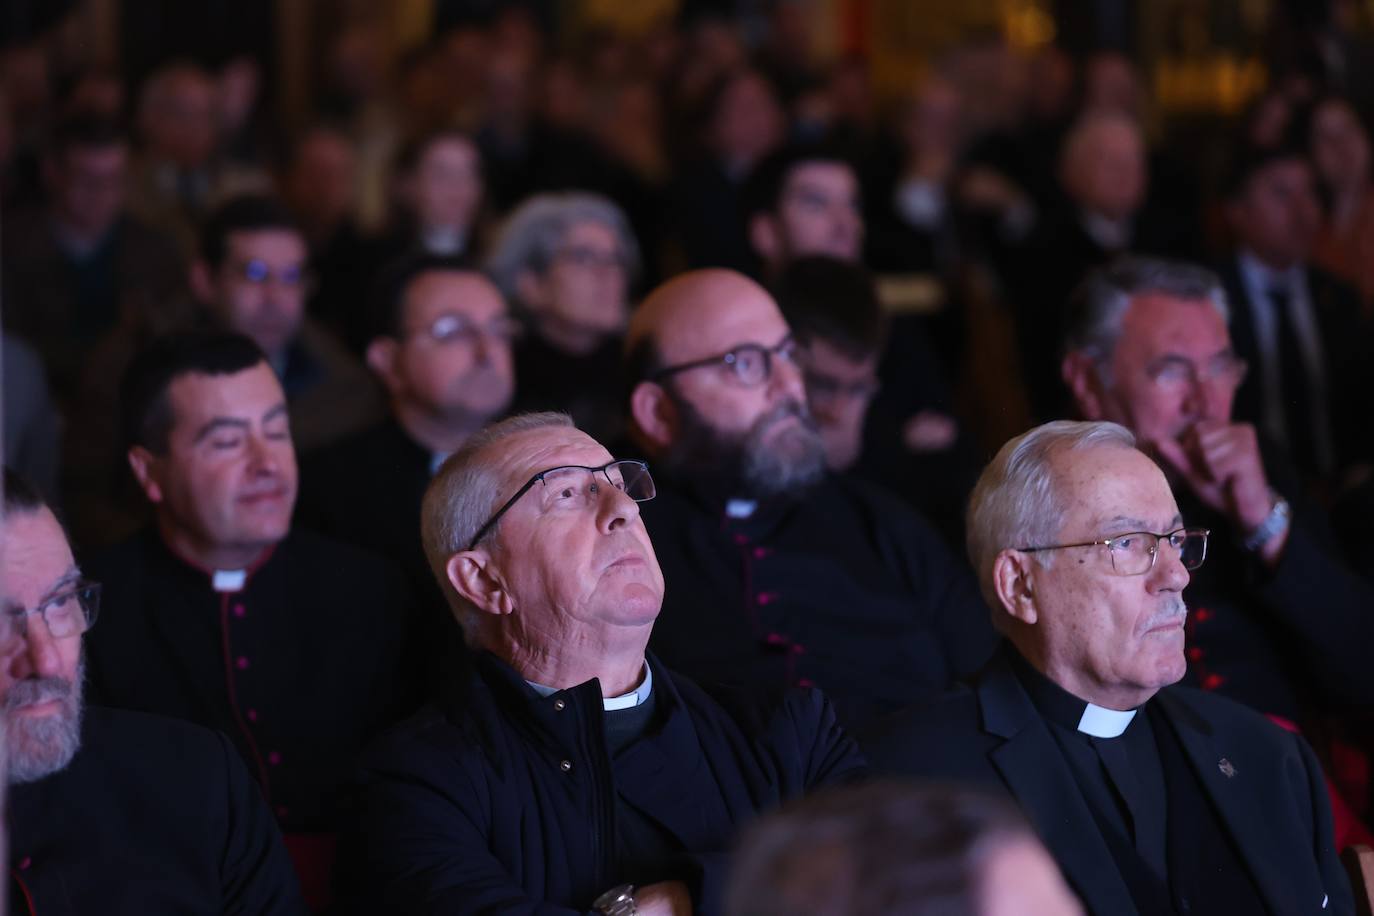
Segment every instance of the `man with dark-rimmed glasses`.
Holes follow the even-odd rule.
[[[634,442],[656,467],[659,497],[645,508],[646,521],[672,588],[667,594],[653,644],[669,664],[699,679],[764,688],[816,685],[833,698],[842,720],[851,727],[900,708],[920,694],[933,694],[982,665],[994,643],[972,575],[927,523],[886,490],[842,475],[827,475],[823,443],[807,404],[798,349],[779,307],[762,287],[734,271],[702,270],[675,277],[651,293],[632,318],[627,357]]]
[[[422,530],[427,556],[473,651],[472,670],[451,670],[432,706],[395,731],[365,760],[361,819],[345,873],[358,884],[348,895],[363,913],[591,912],[648,916],[718,911],[727,848],[739,824],[782,800],[855,775],[863,768],[851,741],[839,730],[829,704],[816,690],[763,697],[700,687],[662,666],[646,649],[666,588],[641,512],[657,495],[646,463],[616,458],[561,413],[520,414],[479,432],[444,464],[424,496]]]
[[[4,513],[0,547],[0,714],[3,718],[11,913],[20,916],[58,912],[227,914],[231,913],[296,914],[305,912],[291,865],[264,800],[226,738],[198,727],[158,717],[83,706],[83,636],[97,619],[101,586],[83,578],[55,516],[26,481],[4,470]]]
[[[910,777],[977,784],[1009,795],[1019,804],[1091,914],[1353,912],[1353,900],[1339,861],[1321,767],[1305,741],[1228,699],[1177,684],[1186,671],[1184,588],[1206,558],[1209,530],[1186,525],[1164,475],[1125,428],[1114,423],[1057,421],[1033,429],[1005,444],[982,474],[971,498],[968,519],[969,552],[1004,644],[989,664],[967,687],[885,723],[862,742],[878,770]]]

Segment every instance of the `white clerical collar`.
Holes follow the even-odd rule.
[[[247,574],[247,569],[238,569],[234,570],[215,570],[212,574],[212,588],[218,592],[237,592],[241,590],[246,582]]]
[[[1115,738],[1124,733],[1136,714],[1137,710],[1120,711],[1098,706],[1088,702],[1077,726],[1078,731],[1099,738]]]
[[[608,711],[616,711],[635,707],[644,703],[650,696],[652,689],[652,670],[646,663],[643,668],[644,674],[641,682],[637,688],[620,696],[603,698],[603,710]],[[558,692],[560,689],[543,685],[530,681],[525,682],[541,696],[546,697]]]
[[[746,519],[752,516],[756,510],[758,505],[757,501],[741,499],[731,499],[726,502],[725,511],[728,518],[735,519]]]

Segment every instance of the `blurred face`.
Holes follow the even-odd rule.
[[[1068,170],[1064,177],[1065,188],[1082,208],[1114,220],[1126,219],[1134,213],[1143,202],[1146,186],[1146,157],[1143,141],[1138,130],[1126,121],[1103,121],[1086,127],[1081,135],[1072,140],[1066,163]]]
[[[649,626],[656,619],[663,598],[663,578],[637,503],[602,479],[590,501],[579,500],[566,488],[537,483],[503,516],[496,531],[493,557],[516,604],[512,626],[523,632],[519,640],[524,645],[554,645],[568,631],[608,631]],[[611,454],[584,433],[572,428],[547,428],[516,435],[502,442],[503,482],[494,504],[499,506],[538,472],[563,465],[601,466],[611,460]]]
[[[440,228],[451,229],[466,233],[472,224],[482,195],[479,155],[474,144],[456,137],[436,140],[427,147],[417,165],[414,176],[414,205],[422,226],[427,229]]]
[[[186,72],[172,80],[156,104],[150,106],[143,124],[148,141],[155,154],[183,168],[201,167],[213,155],[217,138],[218,101],[214,84],[202,74]]]
[[[784,123],[782,110],[771,87],[758,74],[745,74],[735,79],[722,95],[712,126],[712,145],[718,156],[731,165],[746,167],[755,163],[777,147],[783,138]]]
[[[664,461],[688,475],[719,475],[746,488],[744,495],[771,495],[814,482],[822,472],[825,452],[806,402],[805,386],[794,353],[782,345],[791,343],[790,330],[773,300],[758,286],[739,277],[713,288],[705,286],[692,316],[660,330],[656,337],[665,367],[721,356],[747,343],[773,350],[770,375],[758,385],[745,385],[730,366],[721,361],[678,373],[663,381],[668,393],[679,406],[681,421]]]
[[[1112,355],[1101,405],[1084,411],[1090,418],[1115,421],[1132,430],[1141,442],[1146,444],[1165,439],[1178,439],[1199,421],[1229,422],[1236,390],[1243,377],[1243,365],[1233,351],[1224,318],[1207,300],[1182,300],[1157,293],[1134,297],[1122,319],[1122,333]]]
[[[809,405],[821,435],[825,450],[827,467],[835,471],[845,471],[858,460],[862,449],[863,429],[868,410],[878,389],[877,357],[855,361],[833,347],[823,339],[813,339],[806,348],[805,374]]]
[[[1311,170],[1303,159],[1293,158],[1274,161],[1254,173],[1238,198],[1230,204],[1229,213],[1231,225],[1242,244],[1270,267],[1281,270],[1305,261],[1310,252],[1320,225],[1321,213]]]
[[[156,509],[162,530],[196,560],[222,555],[250,558],[287,535],[297,488],[297,471],[284,394],[274,372],[265,361],[251,368],[230,375],[185,374],[173,380],[167,394],[173,420],[165,455],[151,455],[143,488]]]
[[[626,258],[615,232],[606,225],[596,222],[581,222],[570,227],[556,250],[545,274],[536,281],[539,289],[532,306],[540,313],[572,326],[602,334],[622,332],[628,316]]]
[[[6,730],[5,746],[9,783],[31,782],[67,766],[79,746],[82,684],[81,633],[55,639],[40,616],[32,613],[24,620],[25,633],[0,649],[4,659],[0,675],[0,693]],[[0,573],[5,611],[32,610],[59,598],[50,614],[58,612],[61,597],[76,585],[80,576],[63,532],[50,510],[11,513],[4,519]]]
[[[511,345],[512,325],[504,302],[496,288],[479,274],[453,271],[430,271],[414,279],[406,290],[402,334],[396,344],[393,372],[384,378],[394,398],[415,406],[436,419],[467,425],[499,415],[508,405],[515,387]]]
[[[841,163],[812,162],[796,165],[785,181],[777,213],[783,246],[788,256],[825,255],[852,262],[859,258],[864,229],[860,208],[858,182],[851,168]]]
[[[306,137],[298,150],[296,160],[287,179],[285,192],[299,218],[313,226],[332,226],[346,217],[352,204],[356,162],[352,147],[346,138],[332,132],[321,131]]]
[[[119,144],[106,147],[74,147],[53,163],[53,204],[60,218],[65,224],[91,236],[100,236],[111,227],[123,209],[128,159],[128,147]]]
[[[297,232],[281,229],[263,231],[233,232],[228,235],[225,257],[215,278],[214,305],[225,327],[250,337],[269,355],[280,354],[299,332],[304,316],[306,289],[306,244]]]
[[[1351,107],[1342,101],[1328,101],[1318,108],[1313,119],[1311,142],[1312,155],[1320,181],[1332,189],[1356,187],[1369,178],[1370,160],[1370,147],[1369,138]]]
[[[1040,843],[1027,837],[1005,841],[996,847],[981,866],[978,883],[978,916],[1082,916],[1082,908],[1066,884],[1058,867]]]
[[[1037,620],[1032,631],[1046,675],[1077,697],[1120,710],[1140,705],[1161,688],[1181,679],[1185,670],[1183,629],[1186,615],[1182,592],[1190,579],[1177,552],[1167,541],[1161,542],[1152,569],[1141,575],[1128,576],[1115,574],[1108,547],[1101,545],[1056,550],[1048,566],[1033,565],[1032,584]],[[1110,538],[1137,531],[1164,533],[1180,527],[1183,520],[1163,474],[1149,458],[1134,449],[1100,447],[1057,454],[1051,460],[1055,488],[1066,511],[1055,544],[1077,543]]]

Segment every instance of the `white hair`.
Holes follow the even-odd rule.
[[[1127,428],[1112,422],[1053,421],[1034,428],[1008,441],[983,471],[971,495],[967,518],[967,545],[969,557],[978,576],[983,595],[993,612],[994,623],[1002,618],[994,611],[1000,606],[993,578],[993,564],[1001,550],[1045,545],[1052,542],[1061,532],[1065,510],[1061,496],[1057,491],[1051,462],[1055,453],[1103,447],[1135,449],[1136,438]],[[1035,554],[1041,564],[1048,565],[1052,557],[1047,551]]]
[[[566,413],[540,412],[520,414],[486,427],[475,435],[445,461],[426,489],[421,508],[421,535],[426,558],[469,643],[473,642],[477,623],[476,610],[456,592],[447,576],[447,563],[454,554],[464,550],[503,500],[500,452],[494,447],[512,436],[533,430],[574,426],[573,420]],[[499,523],[484,535],[484,539],[497,531]]]

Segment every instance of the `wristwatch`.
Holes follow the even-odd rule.
[[[633,885],[627,884],[612,888],[601,895],[592,903],[592,909],[606,916],[636,916],[638,911],[633,893],[635,889]]]
[[[1275,493],[1275,502],[1269,513],[1264,519],[1242,542],[1245,549],[1252,552],[1259,551],[1266,544],[1276,536],[1288,528],[1291,515],[1291,509],[1289,503],[1280,495]]]

